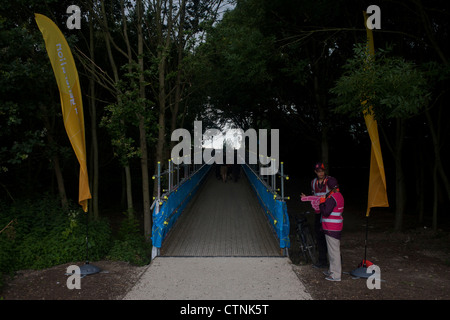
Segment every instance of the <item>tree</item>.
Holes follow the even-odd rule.
[[[187,82],[190,77],[190,58],[198,40],[196,39],[205,27],[215,22],[222,2],[227,2],[220,0],[208,1],[204,0],[198,1],[181,0],[177,1],[169,0],[154,0],[149,2],[149,17],[155,32],[151,38],[153,47],[156,48],[156,52],[150,52],[151,59],[155,64],[156,76],[154,80],[153,92],[158,108],[158,138],[156,144],[155,173],[159,162],[164,165],[165,160],[169,158],[168,146],[173,145],[168,140],[167,129],[172,130],[176,128],[179,114],[182,106],[186,107],[186,97],[190,94]],[[154,190],[155,196],[157,191],[155,179]],[[168,110],[171,114],[168,118]]]
[[[117,98],[117,103],[109,105],[103,123],[113,135],[112,141],[126,170],[128,182],[129,172],[126,162],[138,153],[141,164],[144,222],[144,231],[146,238],[150,239],[151,228],[150,191],[148,171],[149,155],[153,155],[153,149],[147,145],[155,141],[152,135],[155,132],[153,122],[155,115],[157,120],[157,136],[154,158],[155,164],[163,161],[167,145],[167,127],[174,129],[178,119],[178,115],[185,93],[186,84],[183,80],[187,77],[185,69],[186,64],[184,56],[191,47],[186,46],[201,28],[200,23],[217,15],[212,9],[219,5],[222,1],[172,1],[138,1],[134,4],[121,0],[107,8],[105,1],[100,1],[99,7],[94,11],[102,31],[113,76],[112,81],[104,74],[99,75],[99,69],[91,73]],[[134,140],[127,132],[130,125],[137,125],[139,131],[139,151],[134,150]],[[115,6],[121,8],[118,15],[107,9]],[[122,57],[126,58],[122,69],[118,67]],[[168,109],[172,114],[169,122],[167,115]],[[136,116],[137,122],[130,118],[130,114]],[[127,183],[127,190],[131,190],[131,183]],[[128,29],[128,25],[135,26],[133,30]]]
[[[368,108],[373,105],[373,111],[383,133],[383,126],[393,126],[391,120],[394,120],[396,130],[395,139],[393,145],[386,137],[385,141],[395,160],[396,184],[396,210],[395,229],[399,231],[402,227],[406,198],[406,191],[404,171],[403,147],[405,132],[405,122],[411,117],[417,114],[427,106],[430,98],[430,94],[425,75],[415,64],[402,58],[388,56],[388,51],[379,49],[373,58],[368,55],[366,45],[357,44],[354,49],[354,55],[343,67],[345,72],[330,91],[336,96],[332,101],[338,106],[333,110],[337,113],[341,113],[359,117],[365,112],[373,112]]]
[[[46,55],[45,45],[38,29],[30,26],[27,19],[21,16],[21,11],[6,4],[0,10],[0,140],[0,184],[12,200],[16,198],[16,193],[21,196],[41,190],[45,185],[51,185],[50,180],[46,177],[36,180],[42,168],[42,160],[46,160],[55,175],[62,206],[67,209],[67,197],[63,179],[61,157],[67,154],[67,148],[62,147],[63,142],[59,139],[58,130],[62,129],[58,108],[55,101],[59,101],[56,85],[49,61]],[[4,14],[9,8],[12,18],[6,18]],[[8,187],[17,188],[16,192]],[[20,183],[13,186],[12,182]]]
[[[89,93],[90,97],[89,102],[89,108],[91,119],[92,146],[93,158],[91,169],[91,180],[92,198],[91,205],[94,216],[94,219],[98,220],[99,216],[99,156],[97,132],[97,107],[95,85],[95,81],[92,76],[89,80]],[[93,5],[91,5],[89,9],[89,48],[91,67],[93,70],[95,67],[95,42],[93,12]]]
[[[123,116],[128,113],[126,109],[129,104],[123,102],[123,96],[127,94],[121,90],[125,84],[120,82],[120,78],[119,69],[116,62],[117,58],[113,53],[112,46],[119,52],[126,56],[128,63],[128,72],[131,73],[130,69],[133,62],[133,58],[131,52],[131,47],[128,39],[127,24],[127,18],[125,14],[125,4],[123,0],[120,1],[120,10],[123,27],[123,38],[125,39],[126,51],[120,49],[114,41],[112,31],[109,27],[107,11],[103,0],[98,3],[90,2],[88,3],[90,10],[90,27],[93,23],[95,18],[102,31],[107,54],[113,76],[109,77],[105,72],[98,68],[92,58],[92,52],[90,61],[85,62],[84,67],[88,66],[90,75],[89,80],[91,88],[94,78],[102,86],[108,90],[118,102],[106,108],[109,113],[102,120],[102,125],[107,127],[112,137],[112,145],[117,148],[116,150],[119,160],[125,171],[125,179],[127,199],[127,211],[129,216],[133,216],[134,212],[133,203],[131,174],[129,162],[137,154],[133,148],[133,140],[126,136],[128,119]]]
[[[258,28],[256,21],[262,18],[262,7],[254,2],[243,1],[238,3],[235,10],[225,13],[222,22],[208,31],[206,42],[200,45],[196,52],[197,58],[202,59],[203,63],[198,65],[198,77],[207,82],[202,89],[203,101],[200,102],[203,107],[209,107],[209,114],[214,114],[216,121],[223,125],[230,120],[237,126],[244,129],[251,127],[257,128],[262,127],[262,123],[266,120],[268,107],[270,99],[270,91],[265,90],[271,81],[268,68],[269,58],[273,49],[273,37],[265,37]],[[207,114],[202,114],[202,118]]]
[[[338,77],[338,66],[344,63],[348,49],[353,40],[353,32],[341,32],[354,30],[341,25],[348,22],[341,17],[348,15],[348,8],[331,1],[304,1],[300,2],[281,0],[269,1],[243,0],[237,2],[236,8],[224,15],[224,19],[209,31],[206,42],[200,46],[198,52],[205,62],[198,71],[203,77],[209,79],[208,85],[204,91],[202,105],[210,107],[208,115],[215,114],[215,118],[230,119],[239,127],[283,127],[288,134],[283,137],[282,141],[286,146],[296,145],[295,149],[290,149],[286,156],[292,156],[293,152],[307,149],[315,158],[328,162],[333,137],[342,131],[342,122],[349,122],[343,117],[336,121],[336,116],[330,112],[329,94],[328,89]]]

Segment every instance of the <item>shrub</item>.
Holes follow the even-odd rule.
[[[118,233],[118,239],[115,240],[107,258],[111,260],[116,260],[129,262],[136,265],[144,265],[150,263],[151,245],[145,241],[145,239],[140,230],[138,221],[134,218],[125,218],[121,223]]]
[[[59,199],[49,196],[45,196],[40,198],[14,202],[10,204],[0,201],[0,230],[9,225],[0,235],[0,289],[2,285],[2,276],[19,270],[30,269],[41,269],[70,262],[82,261],[86,260],[86,214],[76,205],[71,205],[68,212],[62,210]],[[137,265],[144,265],[150,263],[151,245],[146,242],[140,230],[138,221],[134,218],[125,218],[122,222],[116,239],[113,239],[110,225],[106,220],[88,221],[88,259],[93,262],[106,258],[113,260],[125,261]]]
[[[0,236],[0,271],[5,272],[11,272],[22,269],[40,269],[73,261],[83,261],[86,256],[86,229],[85,214],[78,208],[71,208],[68,214],[61,209],[58,200],[48,196],[39,199],[16,202],[9,206],[1,203],[2,215],[0,222],[1,226],[7,225],[8,221],[14,220],[14,224],[9,229],[8,233],[3,232]],[[104,258],[111,247],[111,233],[109,225],[105,220],[89,222],[89,259],[98,260]]]

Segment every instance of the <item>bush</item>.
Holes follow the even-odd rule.
[[[59,204],[59,200],[46,196],[39,199],[16,202],[9,206],[1,203],[2,214],[0,221],[0,226],[5,226],[9,221],[14,220],[13,224],[9,227],[7,232],[0,233],[0,270],[5,273],[9,273],[23,269],[41,269],[73,261],[83,261],[86,257],[86,230],[85,213],[78,208],[71,208],[68,214],[62,210]],[[111,247],[111,233],[109,225],[106,221],[94,221],[89,223],[89,259],[98,260],[104,258]]]
[[[107,258],[111,260],[116,260],[129,262],[133,264],[141,266],[149,263],[151,255],[151,245],[145,241],[144,237],[140,231],[138,221],[134,218],[125,218],[122,222],[118,234],[118,239],[114,241],[113,245]]]
[[[82,261],[86,260],[86,214],[76,205],[71,206],[68,213],[62,210],[59,199],[49,196],[45,196],[37,199],[20,201],[9,204],[0,201],[0,230],[9,225],[0,235],[0,289],[2,285],[2,276],[19,270],[30,269],[40,269],[71,262]],[[88,228],[88,255],[89,261],[96,261],[106,258],[113,260],[125,261],[137,265],[144,265],[150,263],[151,245],[146,242],[140,230],[138,221],[133,218],[125,218],[122,222],[116,239],[113,239],[110,224],[105,220],[89,221]]]

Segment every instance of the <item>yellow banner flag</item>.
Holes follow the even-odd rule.
[[[385,173],[379,138],[377,122],[374,118],[372,106],[369,106],[369,112],[364,112],[365,121],[371,141],[371,150],[370,173],[369,181],[368,204],[366,215],[368,217],[370,213],[370,209],[373,207],[390,207],[387,198]],[[365,11],[363,13],[364,17],[364,21],[367,33],[369,57],[374,57],[374,46],[372,30],[367,27],[367,15]],[[361,103],[364,105],[367,103],[367,99]]]
[[[80,165],[79,190],[79,203],[85,212],[87,212],[87,200],[91,198],[89,187],[86,160],[86,154],[84,124],[83,110],[81,92],[77,70],[74,61],[70,48],[64,36],[55,23],[45,16],[35,13],[35,20],[43,36],[45,43],[47,52],[54,72],[60,95],[64,125],[70,141]]]

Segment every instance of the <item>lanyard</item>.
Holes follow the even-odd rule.
[[[319,180],[317,177],[316,181],[316,185],[318,190],[322,190],[322,189],[325,184],[325,187],[328,179],[328,176],[323,180],[322,184],[323,184],[322,188],[319,187]]]

